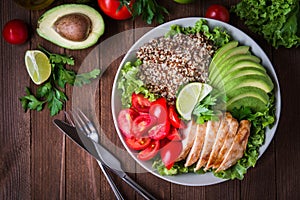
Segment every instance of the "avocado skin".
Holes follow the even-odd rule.
[[[104,32],[104,27],[105,27],[103,19],[99,12],[93,8],[89,6],[81,4],[66,4],[57,6],[47,11],[40,17],[38,21],[36,30],[39,36],[61,47],[73,50],[84,49],[89,47],[93,45],[97,42],[99,38]],[[54,25],[57,20],[65,15],[74,14],[82,14],[88,17],[91,21],[92,25],[90,33],[88,37],[83,41],[72,41],[67,39],[63,37],[58,33],[56,31]]]

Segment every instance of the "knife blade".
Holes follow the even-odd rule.
[[[99,154],[92,153],[87,149],[81,140],[77,132],[76,128],[60,120],[56,119],[52,121],[60,130],[62,132],[66,135],[67,135],[69,139],[70,139],[76,144],[83,149],[97,160],[98,164],[103,172],[103,173],[107,179],[115,195],[118,200],[125,200],[120,192],[112,179],[112,177],[108,174],[109,168],[101,163],[99,160],[100,159],[98,155]]]

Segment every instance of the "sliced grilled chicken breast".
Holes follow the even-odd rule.
[[[230,124],[232,119],[233,119],[231,114],[228,112],[226,112],[224,117],[222,118],[217,134],[215,142],[213,146],[212,151],[210,154],[210,156],[206,166],[204,169],[205,171],[212,167],[214,163],[217,158],[220,151],[223,145],[227,134],[228,134],[229,128],[229,124]]]
[[[239,124],[237,120],[233,118],[229,124],[229,129],[226,136],[224,143],[217,157],[214,162],[212,167],[215,169],[219,168],[219,167],[223,161],[227,152],[228,152],[233,142],[235,136],[237,132]]]
[[[187,125],[186,129],[180,130],[184,139],[182,141],[182,147],[183,147],[181,152],[179,156],[176,161],[176,162],[182,160],[186,158],[192,147],[196,133],[197,124],[193,121],[191,120]]]
[[[205,124],[198,124],[196,130],[196,135],[194,140],[193,145],[190,151],[186,160],[185,167],[187,167],[193,164],[199,159],[202,148],[203,145],[206,132],[207,123],[203,123]]]
[[[231,146],[224,159],[221,164],[216,171],[217,172],[222,171],[227,169],[233,165],[243,156],[244,152],[246,149],[247,144],[250,133],[250,129],[251,125],[250,121],[246,120],[242,120],[240,123],[237,133]]]
[[[202,167],[207,163],[213,146],[216,136],[220,123],[220,121],[208,121],[207,124],[206,133],[203,148],[201,152],[200,157],[194,170],[198,170]]]

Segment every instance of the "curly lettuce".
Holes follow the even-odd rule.
[[[232,7],[231,11],[237,14],[240,18],[244,20],[246,25],[248,26],[250,30],[263,36],[273,47],[277,48],[281,46],[288,48],[295,46],[299,46],[300,42],[300,28],[298,24],[299,20],[299,0],[259,0],[261,1],[253,0],[243,0],[236,5]]]

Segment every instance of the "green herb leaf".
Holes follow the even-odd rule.
[[[92,78],[93,79],[96,79],[100,74],[100,69],[95,69],[89,72],[85,73],[84,73],[77,75],[74,83],[75,86],[82,86],[82,85],[91,83]]]

